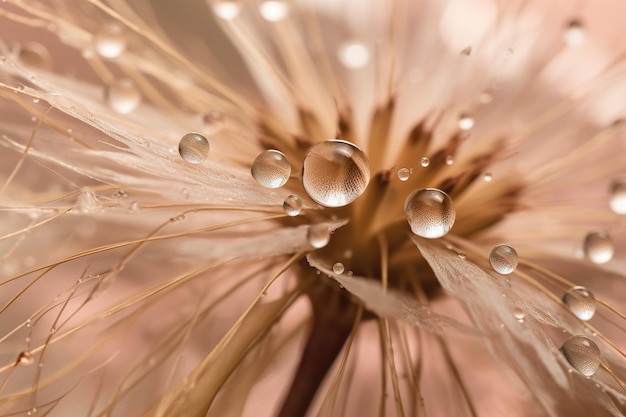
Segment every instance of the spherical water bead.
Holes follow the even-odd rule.
[[[21,64],[30,68],[48,71],[52,71],[54,64],[52,56],[48,49],[42,44],[35,42],[26,42],[18,47],[16,54]]]
[[[95,49],[99,55],[105,58],[115,58],[121,55],[125,51],[127,44],[127,40],[122,26],[117,23],[109,23],[102,26],[96,33],[94,37],[94,43]]]
[[[18,356],[17,363],[22,366],[27,366],[32,365],[34,361],[32,353],[29,351],[22,351]]]
[[[341,45],[338,51],[338,56],[340,61],[346,68],[353,69],[357,69],[365,67],[370,59],[370,51],[368,47],[362,43],[354,41],[350,41]]]
[[[286,197],[283,203],[283,209],[288,216],[296,216],[300,214],[302,210],[303,206],[303,201],[299,196],[295,195],[290,195]]]
[[[251,168],[252,175],[259,184],[267,188],[278,188],[284,185],[288,180],[291,173],[291,166],[285,155],[281,152],[276,150],[266,150],[257,156],[253,162]]]
[[[234,0],[218,0],[213,6],[214,13],[220,18],[224,20],[231,20],[237,17],[240,13],[241,9],[241,5],[238,1]]]
[[[106,99],[110,107],[115,111],[121,114],[126,114],[130,113],[136,109],[141,101],[141,93],[130,79],[120,79],[107,86],[105,93]]]
[[[427,238],[438,238],[444,236],[452,227],[455,221],[456,213],[451,199],[447,194],[440,190],[432,188],[414,190],[406,199],[404,208],[406,217],[413,233],[419,236]]]
[[[521,308],[517,307],[513,309],[513,313],[514,317],[518,322],[523,322],[525,318],[526,314],[525,313]]]
[[[489,263],[494,270],[500,274],[506,275],[512,273],[517,268],[518,262],[518,256],[516,250],[506,244],[500,244],[493,248],[489,257]]]
[[[493,179],[493,175],[490,173],[485,173],[483,176],[483,180],[486,182],[491,182]]]
[[[179,142],[178,150],[181,157],[187,162],[193,164],[199,164],[207,159],[210,149],[210,145],[206,137],[198,133],[192,132],[184,135]]]
[[[578,286],[570,289],[564,294],[563,299],[564,304],[581,320],[585,321],[589,320],[594,316],[596,308],[596,300],[592,293],[582,286]]]
[[[585,31],[580,21],[576,20],[569,22],[563,33],[563,39],[566,44],[570,46],[574,46],[579,45],[584,41],[586,36]]]
[[[601,230],[599,231],[591,232],[584,238],[583,248],[585,255],[591,262],[598,264],[602,264],[611,260],[614,254],[614,246],[611,237],[606,231]]]
[[[332,269],[335,274],[343,274],[345,270],[345,269],[344,265],[340,262],[338,262],[333,265]]]
[[[302,183],[308,195],[316,202],[327,207],[342,207],[352,202],[365,192],[370,180],[370,169],[368,159],[364,152],[352,143],[341,140],[329,140],[312,145],[305,155],[302,174]]]
[[[474,120],[471,116],[467,115],[461,115],[458,121],[458,125],[459,129],[467,131],[468,130],[472,129],[474,125]]]
[[[408,180],[410,177],[410,170],[406,168],[400,168],[397,173],[399,180],[404,182]]]
[[[626,181],[622,180],[623,181],[616,181],[612,184],[611,189],[611,196],[609,204],[612,210],[617,214],[626,215]]]
[[[283,0],[266,0],[262,1],[259,7],[260,12],[263,18],[268,21],[273,22],[279,21],[285,18],[289,12],[289,5],[287,1]]]
[[[319,224],[310,226],[307,232],[307,239],[312,247],[317,248],[321,248],[325,247],[328,243],[330,239],[331,234],[329,229],[326,224]]]
[[[422,157],[420,160],[420,165],[425,168],[429,166],[430,165],[430,161],[429,158],[426,157]]]
[[[571,337],[562,345],[561,350],[569,364],[576,370],[585,376],[590,377],[594,375],[598,369],[601,363],[601,353],[599,348],[594,341],[584,336],[577,335]]]
[[[446,155],[445,161],[446,165],[450,166],[454,164],[454,156],[450,155],[448,155],[447,157]]]

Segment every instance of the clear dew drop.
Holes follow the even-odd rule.
[[[468,115],[461,115],[458,121],[458,125],[459,129],[466,131],[471,130],[474,126],[474,118]]]
[[[89,188],[85,187],[78,194],[76,202],[72,210],[79,213],[91,213],[99,211],[103,207],[95,193]]]
[[[94,48],[99,55],[105,58],[115,58],[121,55],[126,50],[127,42],[123,27],[119,24],[114,22],[110,22],[100,27],[94,36]]]
[[[122,114],[127,114],[132,112],[139,106],[142,97],[140,92],[132,81],[128,79],[119,79],[108,85],[105,91],[105,97],[108,104],[115,112]]]
[[[420,165],[425,168],[429,166],[430,165],[430,161],[429,158],[426,157],[422,157],[420,160]]]
[[[328,243],[330,239],[331,234],[329,229],[326,224],[317,224],[309,227],[307,231],[307,239],[311,246],[318,249],[325,247]]]
[[[491,252],[489,258],[489,262],[492,268],[497,272],[504,275],[510,274],[517,268],[518,262],[518,256],[516,250],[506,244],[501,244],[494,247]]]
[[[492,174],[488,172],[483,175],[483,180],[486,182],[491,182],[493,180],[493,176]]]
[[[370,59],[370,51],[368,47],[361,42],[353,41],[343,43],[339,48],[338,53],[339,60],[346,68],[353,69],[357,69],[365,67],[368,63]]]
[[[445,161],[446,165],[450,166],[454,164],[454,156],[450,155],[448,155],[447,157],[446,155]]]
[[[333,265],[332,269],[335,274],[343,274],[345,270],[344,264],[340,262],[338,262]]]
[[[577,20],[572,20],[574,21],[569,22],[565,29],[563,33],[563,41],[569,46],[576,46],[582,44],[585,39],[586,35],[585,30],[581,22]]]
[[[327,207],[342,207],[352,202],[366,190],[370,180],[370,170],[368,158],[364,152],[355,145],[349,142],[340,140],[329,140],[315,144],[309,148],[305,156],[302,173],[302,183],[307,194],[316,202]]]
[[[410,170],[406,168],[400,168],[397,173],[399,180],[404,182],[408,180],[410,177]]]
[[[596,309],[596,300],[592,293],[584,287],[580,286],[576,286],[567,291],[563,296],[563,302],[570,310],[573,313],[581,320],[585,321],[589,320],[594,316]]]
[[[53,69],[54,65],[52,56],[48,49],[42,44],[35,42],[27,42],[22,44],[17,48],[16,55],[22,65],[34,69],[49,71]]]
[[[611,195],[609,203],[612,210],[617,214],[626,215],[626,181],[622,180],[620,181],[616,181],[612,184],[611,189]]]
[[[602,264],[612,260],[614,253],[614,247],[613,242],[607,231],[599,230],[587,234],[583,243],[583,249],[586,257],[592,262],[598,264]]]
[[[594,375],[600,366],[601,362],[601,353],[599,348],[594,341],[584,336],[577,335],[571,337],[562,345],[561,350],[569,364],[576,370],[585,376],[590,377]]]
[[[515,309],[514,307],[513,314],[514,318],[519,322],[524,322],[526,315],[526,314],[524,310],[518,307],[516,307]]]
[[[302,210],[303,206],[303,201],[299,196],[295,195],[290,195],[286,197],[283,203],[283,209],[288,216],[296,216],[300,214]]]
[[[17,363],[22,366],[28,366],[32,364],[33,364],[34,360],[32,353],[29,351],[21,351],[18,356]]]
[[[236,18],[240,13],[241,9],[241,5],[238,1],[232,0],[218,0],[213,6],[214,13],[220,18],[224,20],[231,20]]]
[[[265,0],[259,5],[259,9],[261,14],[264,19],[271,22],[275,22],[279,21],[283,19],[288,15],[289,11],[289,5],[287,1],[281,0]]]
[[[193,164],[200,164],[207,159],[210,149],[210,145],[206,137],[199,133],[192,132],[184,135],[179,142],[178,150],[181,157],[187,162]]]
[[[259,184],[267,188],[278,188],[284,185],[289,179],[291,172],[291,166],[285,155],[281,152],[276,150],[266,150],[257,156],[253,162],[251,168],[252,175]]]
[[[427,238],[438,238],[446,235],[455,223],[456,213],[451,199],[447,194],[440,190],[432,188],[414,190],[406,199],[404,208],[406,217],[413,233],[419,236]]]

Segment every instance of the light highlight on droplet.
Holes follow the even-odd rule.
[[[510,245],[501,244],[494,247],[490,253],[489,262],[493,269],[500,274],[506,275],[512,273],[517,268],[518,262],[518,256],[516,251]]]
[[[300,214],[302,210],[303,206],[303,201],[299,196],[295,195],[290,195],[286,197],[283,203],[283,209],[288,216],[296,216]]]
[[[291,167],[289,162],[284,154],[277,150],[266,150],[257,156],[253,162],[251,168],[252,175],[259,184],[267,188],[278,188],[284,185],[288,180],[291,173]]]
[[[440,190],[432,188],[414,190],[406,199],[404,208],[406,217],[413,233],[419,236],[427,238],[438,238],[447,234],[454,224],[456,216],[452,201],[448,195]]]
[[[206,137],[198,133],[192,132],[184,135],[179,142],[178,150],[181,157],[187,162],[194,164],[199,164],[207,159],[210,149],[210,145]]]
[[[614,247],[613,242],[607,231],[599,230],[587,234],[583,243],[583,249],[586,257],[592,262],[598,264],[602,264],[612,260],[614,253]]]

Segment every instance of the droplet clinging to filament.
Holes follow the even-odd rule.
[[[594,341],[584,336],[571,336],[562,346],[561,350],[569,364],[576,370],[585,376],[589,377],[594,375],[598,369],[601,363],[601,356],[600,349]]]
[[[596,308],[596,303],[595,298],[592,293],[584,287],[578,286],[572,288],[565,293],[563,297],[563,302],[570,310],[573,313],[581,320],[585,321],[589,320],[594,316]]]

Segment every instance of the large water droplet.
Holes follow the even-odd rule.
[[[328,243],[330,239],[331,234],[329,229],[326,224],[317,224],[309,227],[307,233],[307,238],[312,247],[316,248],[320,248],[325,247]]]
[[[286,17],[289,11],[289,5],[287,1],[283,0],[265,0],[259,5],[259,9],[261,14],[265,20],[272,22],[280,21]]]
[[[580,21],[574,20],[569,23],[565,29],[563,33],[563,39],[566,44],[570,46],[574,46],[579,45],[585,40],[586,35],[585,30]]]
[[[406,168],[400,168],[397,174],[400,181],[407,181],[410,177],[410,170]]]
[[[130,79],[120,79],[107,86],[105,93],[106,100],[111,108],[115,111],[121,114],[126,114],[130,113],[136,109],[141,101],[141,93]]]
[[[108,23],[101,27],[94,36],[94,46],[99,55],[106,58],[115,58],[121,55],[125,51],[127,44],[127,40],[122,26],[117,23]]]
[[[338,262],[333,265],[332,269],[335,274],[343,274],[345,270],[344,264],[340,262]]]
[[[572,288],[565,293],[563,297],[563,301],[570,310],[580,319],[584,321],[590,320],[594,316],[596,308],[596,303],[595,298],[592,293],[582,286],[578,286]]]
[[[251,168],[252,175],[258,183],[267,188],[278,188],[284,185],[288,180],[291,173],[291,166],[285,155],[281,152],[276,150],[266,150],[257,156],[253,162]]]
[[[587,234],[584,240],[583,247],[585,255],[591,262],[598,264],[602,264],[611,260],[614,254],[614,246],[610,236],[604,229]]]
[[[406,199],[404,208],[406,217],[413,233],[422,237],[429,238],[438,238],[444,236],[452,227],[455,221],[456,213],[451,199],[447,194],[440,190],[432,188],[414,190]]]
[[[489,260],[491,267],[497,272],[504,275],[512,273],[517,268],[518,262],[518,256],[516,250],[506,244],[501,244],[494,247],[490,253]]]
[[[611,187],[611,197],[609,203],[612,210],[617,214],[626,215],[626,181],[620,180],[613,183]]]
[[[329,140],[313,145],[307,152],[304,159],[302,178],[303,186],[310,197],[318,203],[327,207],[341,207],[350,203],[360,196],[366,189],[370,179],[370,173],[369,162],[365,153],[352,143],[340,140]]]
[[[370,61],[370,51],[368,47],[362,43],[354,41],[348,42],[341,45],[338,52],[340,62],[346,67],[352,69],[356,69],[364,67]]]
[[[206,137],[198,133],[192,132],[184,135],[180,140],[178,148],[180,156],[187,162],[194,164],[199,164],[207,159],[210,149],[210,145]]]
[[[299,215],[302,210],[303,206],[303,202],[301,198],[296,195],[290,195],[286,197],[283,203],[283,209],[288,216],[295,216]]]
[[[598,369],[601,363],[601,356],[600,349],[594,341],[584,336],[577,335],[569,338],[563,345],[561,349],[566,359],[573,368],[582,374],[588,377],[593,376]]]
[[[239,2],[234,0],[218,0],[213,6],[213,10],[218,17],[225,20],[231,20],[237,17],[241,10],[241,6]]]

